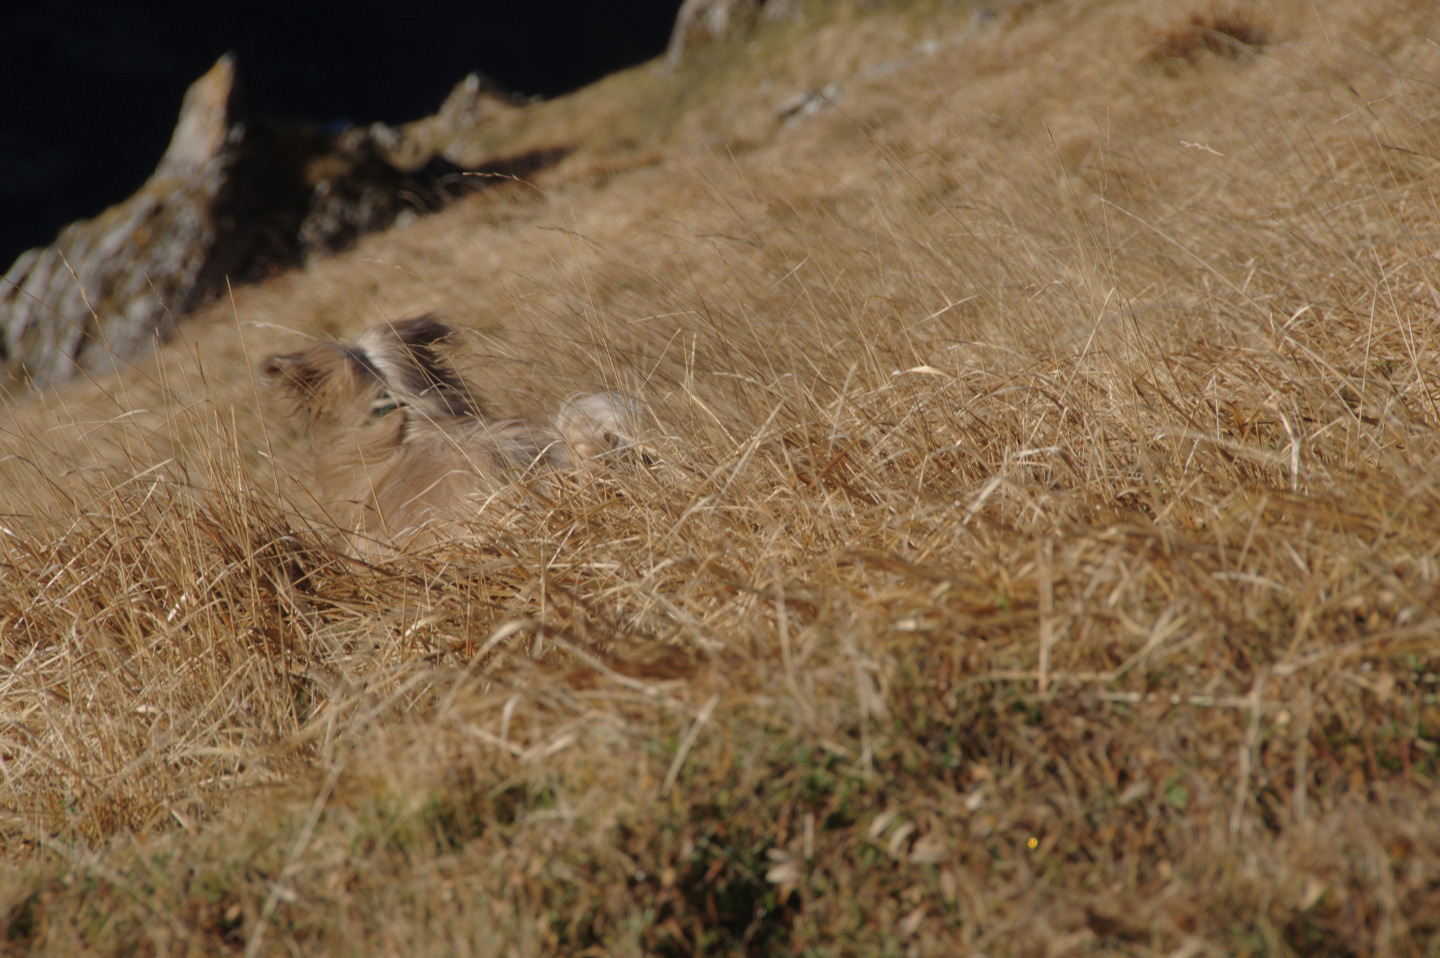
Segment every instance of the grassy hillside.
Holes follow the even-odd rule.
[[[1440,328],[1440,52],[1431,0],[1287,0],[1219,8],[1157,0],[1049,0],[996,7],[865,5],[698,52],[674,78],[645,66],[477,133],[476,150],[561,157],[523,182],[503,179],[446,211],[231,296],[130,373],[6,407],[0,466],[0,934],[4,954],[911,955],[1432,955],[1440,953]],[[623,387],[652,404],[649,467],[509,489],[474,515],[471,534],[429,551],[369,565],[335,554],[307,490],[303,440],[250,372],[263,355],[432,309],[465,329],[463,364],[496,410],[542,414],[576,392]],[[772,113],[792,93],[836,83],[838,101],[787,124]]]

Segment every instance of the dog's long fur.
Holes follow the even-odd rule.
[[[431,315],[377,325],[348,345],[324,341],[298,352],[268,357],[258,369],[264,383],[288,396],[313,445],[314,498],[360,554],[372,554],[391,546],[433,541],[450,533],[480,499],[508,482],[539,469],[563,469],[628,446],[644,405],[633,396],[614,391],[567,401],[551,425],[526,420],[491,418],[438,349],[454,335],[449,326]]]

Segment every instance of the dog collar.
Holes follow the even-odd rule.
[[[373,422],[405,405],[402,401],[392,396],[382,396],[373,402],[370,411],[370,416],[366,424]]]

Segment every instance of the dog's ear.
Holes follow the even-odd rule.
[[[392,322],[389,326],[401,343],[411,348],[439,345],[449,342],[454,337],[454,330],[434,314],[425,315]]]
[[[452,339],[455,331],[432,313],[417,317],[384,323],[361,335],[355,345],[371,359],[386,383],[413,404],[433,415],[454,416],[476,415],[483,413],[464,381],[445,359],[440,348]]]
[[[308,360],[307,351],[266,357],[257,368],[261,380],[268,388],[289,390],[297,393],[312,390],[318,378],[318,371]]]
[[[257,370],[262,382],[271,389],[284,393],[304,405],[312,404],[322,393],[333,392],[344,384],[353,386],[362,380],[379,377],[362,358],[335,343],[321,342],[299,352],[271,356],[262,361]]]

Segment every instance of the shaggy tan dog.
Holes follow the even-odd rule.
[[[268,357],[258,369],[264,383],[288,396],[312,443],[315,480],[310,490],[319,505],[345,534],[355,552],[369,555],[396,546],[432,542],[456,531],[455,521],[464,518],[486,496],[508,482],[544,468],[563,469],[628,446],[644,404],[624,392],[601,393],[564,403],[553,424],[489,417],[467,385],[435,349],[452,338],[451,328],[428,315],[375,326],[347,345],[323,341],[299,352]]]

